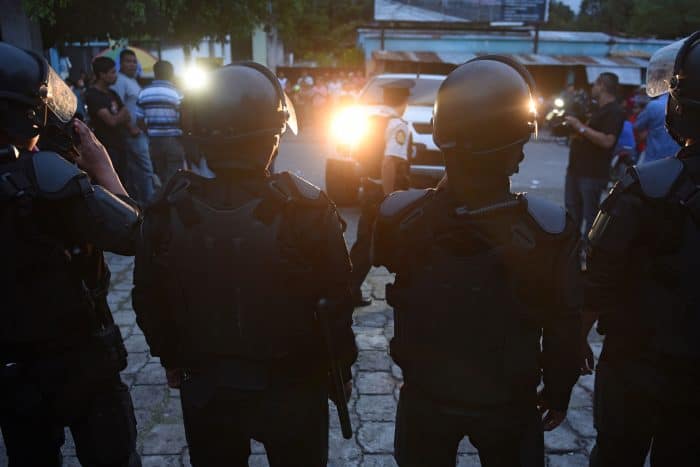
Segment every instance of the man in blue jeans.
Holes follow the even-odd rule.
[[[139,108],[138,121],[146,125],[150,143],[149,150],[154,171],[158,176],[163,186],[167,184],[168,180],[180,169],[184,168],[185,152],[181,139],[182,133],[180,125],[180,106],[183,96],[173,83],[174,72],[172,64],[167,61],[159,61],[154,64],[154,72],[155,80],[140,92],[137,103]]]
[[[565,204],[576,225],[583,226],[584,232],[589,230],[598,211],[601,195],[607,186],[609,178],[611,161],[615,144],[623,126],[625,118],[624,110],[616,101],[618,78],[614,73],[605,72],[600,74],[594,83],[590,93],[599,105],[585,124],[574,116],[567,116],[566,120],[573,130],[570,147],[569,164],[567,169],[565,189]]]
[[[120,67],[116,82],[111,88],[120,98],[131,114],[131,118],[126,139],[127,153],[127,188],[132,196],[141,204],[148,204],[154,194],[153,169],[149,151],[149,141],[146,132],[137,125],[137,119],[139,112],[137,101],[141,88],[136,79],[138,63],[135,53],[129,49],[124,49],[120,54]]]

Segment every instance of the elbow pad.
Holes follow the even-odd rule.
[[[98,225],[97,243],[103,249],[117,253],[129,255],[134,253],[135,246],[136,228],[140,221],[140,215],[139,210],[97,184],[88,199],[90,209],[96,218]]]

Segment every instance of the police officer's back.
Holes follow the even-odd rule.
[[[669,91],[666,119],[667,130],[682,147],[676,156],[630,169],[603,203],[589,236],[591,246],[586,295],[587,309],[597,313],[588,315],[590,325],[599,313],[598,331],[606,336],[597,372],[594,410],[597,442],[590,459],[593,466],[642,466],[651,447],[651,465],[700,465],[698,452],[700,412],[697,390],[700,380],[700,308],[696,276],[700,260],[699,202],[700,162],[700,31],[685,40],[679,41],[656,52],[649,64],[647,91],[653,97]]]
[[[75,439],[78,457],[83,465],[125,466],[141,465],[135,450],[136,431],[133,410],[127,387],[120,380],[119,373],[126,365],[126,353],[118,327],[113,323],[106,299],[110,276],[102,254],[102,248],[122,254],[133,253],[140,215],[116,176],[105,150],[82,122],[70,122],[77,108],[73,94],[41,56],[0,42],[0,244],[3,248],[0,293],[3,302],[0,314],[0,424],[11,466],[61,466],[60,448],[64,441],[64,425],[70,428]],[[81,139],[74,154],[84,172],[56,152],[36,149],[44,146],[40,131],[70,140],[70,131],[76,131]]]
[[[543,369],[544,387],[541,406],[549,411],[544,420],[545,429],[553,429],[564,419],[571,389],[578,376],[577,343],[580,329],[576,291],[577,274],[575,252],[578,235],[563,209],[542,198],[510,193],[509,178],[523,158],[522,150],[535,126],[535,115],[529,111],[532,83],[528,73],[500,57],[489,57],[462,64],[446,78],[438,93],[434,116],[434,139],[445,155],[448,181],[437,189],[400,191],[389,196],[380,207],[374,237],[374,262],[396,273],[395,283],[387,287],[387,300],[394,308],[396,332],[391,344],[391,355],[403,371],[405,383],[401,391],[396,426],[395,455],[399,466],[454,466],[459,441],[466,435],[477,448],[484,466],[544,465],[542,421],[537,409],[537,388]],[[539,356],[540,336],[544,350]]]
[[[153,354],[159,356],[173,386],[181,385],[184,422],[193,465],[247,465],[251,437],[265,443],[271,465],[325,466],[328,447],[328,358],[317,311],[319,299],[326,299],[331,313],[330,326],[337,358],[342,361],[344,382],[350,381],[349,367],[355,357],[349,290],[350,265],[342,234],[342,223],[333,205],[317,187],[287,172],[268,176],[267,167],[289,122],[285,97],[273,73],[254,63],[237,63],[212,72],[208,91],[185,97],[186,129],[205,155],[217,178],[207,179],[183,171],[174,176],[146,215],[144,248],[136,259],[134,307]]]

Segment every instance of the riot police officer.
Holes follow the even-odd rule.
[[[252,437],[264,443],[271,466],[326,466],[328,446],[329,359],[340,363],[346,395],[349,391],[350,366],[357,355],[351,325],[352,307],[349,290],[350,264],[344,240],[342,222],[333,204],[321,190],[303,179],[287,172],[271,175],[266,171],[286,128],[296,129],[296,122],[278,80],[266,67],[250,62],[239,62],[211,72],[207,89],[184,97],[185,132],[198,146],[216,177],[210,180],[184,171],[174,176],[145,216],[143,251],[137,252],[133,301],[139,325],[143,329],[153,354],[160,357],[172,387],[180,387],[186,434],[193,466],[246,466]],[[326,300],[327,307],[316,309],[320,299]]]
[[[363,297],[361,287],[371,267],[370,251],[373,227],[379,205],[388,194],[398,190],[405,190],[409,188],[409,164],[408,160],[411,149],[411,135],[407,121],[401,117],[405,111],[414,81],[406,79],[402,79],[389,82],[382,86],[383,104],[378,113],[369,119],[371,137],[366,137],[364,143],[355,148],[355,157],[359,160],[362,174],[361,183],[361,211],[358,223],[357,238],[351,249],[350,254],[353,267],[352,280],[352,293],[354,306],[366,306],[371,304],[371,299]]]
[[[113,323],[106,299],[110,276],[102,254],[102,249],[132,255],[139,223],[139,211],[118,180],[105,149],[83,123],[71,120],[76,111],[76,98],[42,56],[0,42],[0,244],[3,248],[0,293],[3,302],[0,314],[0,423],[10,466],[60,466],[65,425],[71,429],[80,463],[92,466],[137,466],[141,464],[135,449],[136,425],[129,390],[120,380],[119,373],[126,365],[126,353],[118,327]],[[64,141],[80,136],[72,155],[80,168],[55,152],[37,149],[43,145],[40,133],[52,128],[54,137],[65,135]]]
[[[405,382],[401,390],[396,422],[395,457],[400,466],[454,466],[459,441],[466,435],[477,449],[483,466],[544,466],[543,430],[553,430],[565,417],[571,390],[578,376],[578,345],[580,330],[578,272],[576,256],[577,228],[562,208],[540,197],[510,193],[509,177],[523,158],[523,148],[537,124],[531,102],[533,83],[528,71],[501,56],[484,56],[465,63],[449,74],[439,89],[434,110],[433,139],[445,156],[447,179],[436,189],[400,191],[390,195],[380,207],[374,234],[374,265],[383,265],[396,274],[395,282],[387,286],[386,297],[394,309],[395,335],[391,343],[391,355],[403,371]],[[537,385],[545,383],[539,398],[539,413]]]
[[[631,169],[617,184],[603,204],[589,235],[591,249],[586,294],[588,328],[599,314],[598,331],[606,336],[596,375],[594,407],[594,419],[598,434],[591,458],[591,466],[642,466],[650,450],[651,466],[700,465],[699,442],[700,402],[696,394],[700,383],[700,298],[696,279],[700,257],[700,199],[698,188],[700,177],[700,36],[699,32],[657,51],[651,58],[647,75],[647,92],[651,97],[669,92],[665,123],[669,132],[682,147],[675,156]]]

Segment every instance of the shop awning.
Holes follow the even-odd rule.
[[[589,82],[593,82],[602,71],[610,71],[615,73],[619,76],[621,84],[640,85],[642,76],[641,70],[646,68],[648,64],[647,59],[637,57],[619,56],[604,57],[530,54],[510,54],[509,57],[526,66],[585,66]],[[389,51],[375,51],[371,54],[373,59],[380,61],[435,63],[444,63],[458,65],[482,54],[454,52]]]

